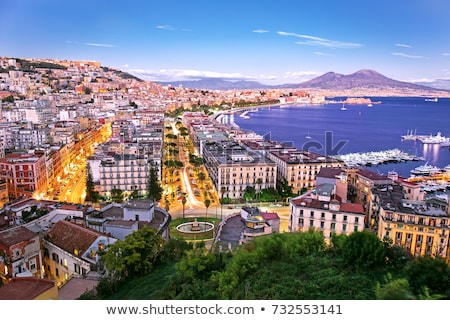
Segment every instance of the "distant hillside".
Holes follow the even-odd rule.
[[[450,91],[450,79],[438,79],[432,82],[419,82],[415,84],[417,84],[421,85],[438,89],[442,90],[446,90]]]
[[[265,85],[255,81],[235,80],[212,78],[203,78],[199,80],[191,80],[167,82],[157,82],[163,85],[183,86],[185,88],[208,90],[229,90],[233,89],[240,90],[265,89],[301,89],[305,90],[309,89],[336,92],[340,91],[344,94],[371,95],[382,95],[386,94],[401,95],[430,95],[449,96],[450,81],[445,85],[441,81],[441,87],[405,82],[392,79],[372,70],[364,69],[348,75],[345,75],[333,72],[329,72],[311,80],[304,82],[295,84],[269,85]]]
[[[270,88],[274,88],[275,86],[264,85],[260,83],[255,81],[235,80],[228,80],[220,78],[202,78],[204,79],[194,80],[177,81],[167,82],[156,82],[162,85],[171,85],[175,87],[180,86],[187,88],[205,90],[231,90],[235,89],[240,90],[265,89]]]
[[[312,88],[326,90],[348,90],[355,89],[386,90],[391,88],[415,90],[429,90],[434,88],[432,88],[421,85],[405,82],[394,80],[380,74],[372,70],[364,69],[348,75],[339,74],[333,72],[329,72],[323,75],[308,81],[299,84],[298,88]]]

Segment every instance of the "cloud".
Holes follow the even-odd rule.
[[[305,39],[305,41],[300,41],[296,42],[297,44],[314,46],[318,46],[330,48],[356,48],[364,45],[358,43],[346,42],[331,40],[310,35],[298,34],[289,32],[279,31],[277,33],[282,36],[289,36],[298,38]]]
[[[252,31],[255,33],[267,33],[270,31],[262,29],[261,29],[257,29]]]
[[[333,56],[330,54],[318,51],[317,51],[313,53],[316,55],[321,56]]]
[[[130,70],[130,72],[155,81],[163,81],[170,80],[168,81],[179,80],[198,80],[204,78],[223,78],[233,80],[237,80],[248,79],[251,77],[246,77],[239,73],[223,73],[211,71],[198,70],[178,69],[162,69],[158,71],[146,70],[142,70],[136,69],[134,70]]]
[[[83,43],[75,41],[67,40],[66,39],[66,43],[75,44],[80,44],[88,46],[102,47],[106,47],[110,48],[115,47],[117,46],[112,44],[92,43]]]
[[[446,52],[445,52],[440,55],[444,56],[450,56],[450,53]]]
[[[296,72],[286,72],[283,78],[286,79],[305,80],[309,80],[322,74],[324,74],[314,71],[298,71]]]
[[[398,43],[399,44],[395,44],[395,46],[406,48],[412,48],[412,46],[406,44]]]
[[[415,55],[411,55],[399,52],[393,52],[392,55],[408,58],[413,59],[422,59],[425,57],[423,56]]]
[[[176,28],[170,25],[160,25],[156,26],[157,29],[166,30],[172,31],[176,30]]]
[[[83,44],[88,46],[103,47],[107,47],[111,48],[112,47],[116,47],[116,45],[110,44],[94,43],[85,43]]]

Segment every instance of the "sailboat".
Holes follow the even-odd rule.
[[[307,139],[311,139],[311,137],[309,133],[309,130],[307,134],[305,137]]]
[[[347,110],[347,109],[344,104],[344,102],[341,108],[341,110]]]

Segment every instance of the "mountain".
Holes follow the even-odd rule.
[[[255,81],[237,80],[228,80],[220,78],[203,78],[199,80],[171,81],[173,82],[157,82],[158,84],[165,85],[171,85],[175,87],[180,86],[180,85],[186,88],[198,89],[203,90],[231,90],[235,89],[240,90],[265,89],[270,88],[275,88],[275,86],[265,85]]]
[[[450,93],[446,88],[439,88],[395,80],[387,77],[375,71],[367,69],[363,69],[348,75],[331,72],[326,73],[309,81],[295,84],[269,85],[265,85],[255,81],[236,80],[232,80],[216,78],[203,78],[199,80],[193,80],[166,82],[157,82],[162,85],[169,84],[175,86],[181,86],[188,88],[206,90],[228,90],[235,89],[240,90],[263,89],[300,89],[306,91],[321,91],[325,94],[362,95],[371,96],[383,95],[390,96],[412,96],[410,95],[449,97]]]
[[[418,84],[434,88],[444,90],[449,90],[450,92],[450,79],[438,79],[432,82],[417,82],[417,84]]]
[[[364,69],[351,74],[346,75],[330,72],[308,81],[301,83],[296,87],[301,88],[310,88],[326,90],[335,90],[333,91],[342,90],[362,89],[379,90],[397,89],[414,90],[429,90],[434,88],[432,88],[407,82],[398,81],[384,76],[373,70]]]

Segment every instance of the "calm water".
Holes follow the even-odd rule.
[[[331,103],[320,105],[298,105],[280,106],[260,108],[256,111],[247,113],[248,119],[235,115],[233,121],[243,129],[253,131],[259,134],[269,136],[273,140],[281,142],[286,141],[292,142],[295,147],[329,155],[359,152],[379,151],[396,148],[416,155],[425,157],[426,161],[415,161],[394,164],[390,163],[371,167],[370,170],[386,174],[393,169],[402,175],[408,177],[412,169],[427,162],[442,168],[450,163],[450,148],[437,145],[425,145],[418,141],[410,141],[402,140],[401,136],[412,130],[421,135],[436,135],[439,131],[443,136],[450,137],[450,99],[439,99],[439,102],[427,102],[423,97],[413,98],[394,98],[372,97],[371,101],[382,101],[370,108],[366,105],[346,105],[347,111],[340,110],[342,103]],[[333,139],[325,139],[328,131]],[[342,140],[342,148],[337,147]],[[312,139],[305,139],[308,134]]]

